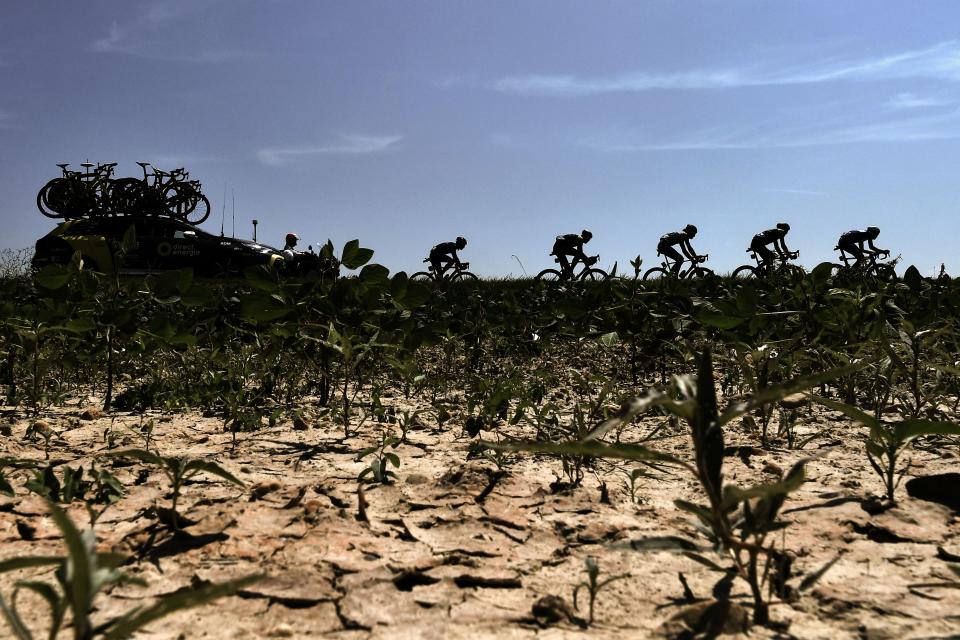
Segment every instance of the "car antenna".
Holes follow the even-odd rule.
[[[222,202],[221,221],[221,237],[224,237],[224,230],[225,212],[226,196],[227,184],[225,180],[224,193]]]

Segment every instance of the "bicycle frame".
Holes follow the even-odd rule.
[[[689,263],[687,267],[682,269],[674,274],[678,278],[685,278],[689,276],[701,263],[701,261],[686,259],[683,262]],[[665,257],[661,263],[661,267],[668,271],[672,275],[674,275],[673,267],[676,263],[675,261],[671,261],[668,257]]]

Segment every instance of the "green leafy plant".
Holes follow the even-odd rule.
[[[165,474],[169,482],[171,491],[170,498],[171,502],[170,511],[174,530],[179,530],[180,517],[178,511],[178,503],[184,484],[198,474],[205,473],[218,477],[242,488],[246,485],[229,472],[215,463],[184,456],[174,456],[166,457],[141,449],[127,449],[103,454],[106,456],[120,458],[132,458],[156,467]]]
[[[589,555],[584,562],[587,579],[577,584],[574,589],[573,594],[573,600],[574,608],[579,611],[578,596],[581,590],[585,590],[588,596],[588,624],[592,625],[594,621],[595,605],[598,596],[601,591],[614,582],[630,577],[630,573],[615,575],[600,579],[600,570],[599,565],[595,557]]]
[[[869,431],[864,440],[868,462],[872,468],[883,481],[886,499],[892,503],[895,499],[895,492],[909,468],[909,463],[901,468],[898,461],[918,437],[932,435],[960,436],[960,425],[946,422],[938,422],[921,419],[908,419],[892,423],[884,421],[848,404],[818,396],[810,396],[816,401],[831,409],[838,411],[867,427]]]
[[[787,496],[803,483],[806,459],[799,461],[777,481],[744,489],[723,481],[723,425],[761,406],[775,402],[788,395],[854,371],[856,366],[844,367],[767,389],[745,400],[732,403],[722,411],[718,409],[712,359],[706,350],[698,358],[698,376],[676,376],[668,393],[652,391],[624,405],[619,414],[601,423],[580,442],[488,444],[523,451],[561,455],[570,454],[641,461],[646,464],[668,464],[684,468],[697,479],[708,503],[698,504],[682,500],[674,501],[677,507],[694,515],[701,526],[697,528],[710,544],[705,545],[679,536],[655,537],[636,540],[622,546],[642,551],[669,551],[678,552],[723,575],[722,581],[733,575],[742,579],[749,587],[754,606],[753,619],[756,624],[769,624],[769,600],[774,595],[785,599],[794,597],[811,584],[805,582],[795,589],[786,584],[791,575],[792,560],[771,541],[771,535],[787,526],[778,517]],[[695,458],[692,464],[678,457],[635,444],[604,444],[599,439],[607,433],[653,407],[658,407],[686,421],[690,425]],[[713,550],[730,564],[723,566],[704,555]]]
[[[389,484],[392,478],[396,478],[397,474],[389,468],[391,464],[395,468],[400,468],[400,459],[397,454],[386,449],[396,449],[400,443],[399,439],[385,431],[381,435],[380,442],[376,445],[363,449],[356,457],[356,461],[361,461],[365,458],[370,458],[369,463],[357,476],[358,484],[369,483]]]
[[[114,585],[125,583],[146,586],[144,581],[118,570],[125,558],[118,554],[96,552],[96,536],[92,528],[81,532],[63,510],[54,503],[47,503],[50,514],[62,534],[67,552],[67,556],[23,556],[0,561],[0,573],[33,568],[56,567],[53,583],[37,580],[17,580],[8,603],[0,594],[0,608],[16,640],[34,640],[18,609],[17,602],[19,592],[28,591],[43,599],[50,609],[50,623],[46,635],[51,640],[56,640],[69,612],[74,640],[118,640],[129,637],[150,623],[177,611],[199,606],[233,593],[258,580],[260,576],[252,575],[217,585],[181,590],[147,607],[137,607],[97,625],[92,618],[97,609],[96,602],[99,593]]]

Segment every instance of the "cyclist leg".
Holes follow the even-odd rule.
[[[561,272],[565,274],[570,274],[572,270],[567,254],[559,251],[556,255],[557,260],[559,263],[561,268]]]
[[[764,245],[758,243],[751,245],[751,249],[757,253],[760,257],[762,266],[766,268],[772,266],[775,258],[775,253]]]
[[[684,261],[683,255],[672,246],[658,246],[658,252],[670,259],[672,259],[674,262],[671,268],[673,275],[678,275],[682,269],[682,265]]]
[[[442,256],[432,253],[429,256],[429,261],[434,272],[439,275],[442,269],[441,264]]]

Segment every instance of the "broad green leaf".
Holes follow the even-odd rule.
[[[826,398],[812,394],[807,394],[811,399],[827,407],[840,412],[852,419],[872,429],[880,428],[880,423],[877,419],[858,408],[842,402]]]
[[[960,425],[944,422],[937,422],[919,419],[909,419],[895,424],[895,430],[899,441],[908,441],[920,436],[931,435],[949,435],[960,436]]]
[[[69,581],[64,588],[69,592],[68,599],[73,607],[75,616],[79,615],[86,616],[90,610],[94,594],[93,571],[91,551],[87,541],[64,511],[54,503],[48,501],[47,506],[50,512],[51,517],[57,525],[61,532],[68,550],[70,572]]]
[[[599,339],[600,344],[606,347],[611,347],[615,346],[620,343],[620,338],[617,332],[615,331],[601,335]]]
[[[136,459],[146,463],[156,465],[162,467],[166,465],[165,459],[160,456],[149,451],[141,449],[126,449],[122,450],[105,452],[99,455],[107,457],[126,457]]]
[[[264,265],[253,265],[244,269],[244,273],[245,277],[250,284],[260,290],[269,293],[273,293],[279,290],[280,284],[276,273],[272,272],[271,269]]]
[[[215,463],[202,460],[192,460],[185,465],[184,473],[195,472],[204,472],[221,478],[241,487],[246,486],[243,482],[228,471]]]
[[[68,266],[51,264],[42,268],[35,274],[34,279],[35,283],[46,289],[53,290],[59,289],[66,285],[74,275],[75,271]]]
[[[360,247],[359,240],[354,239],[346,243],[343,249],[341,257],[341,263],[345,268],[353,270],[361,267],[367,263],[374,256],[374,251],[370,249]]]
[[[16,557],[0,561],[0,573],[18,570],[22,569],[61,564],[65,558],[61,556],[28,556],[26,557]]]

